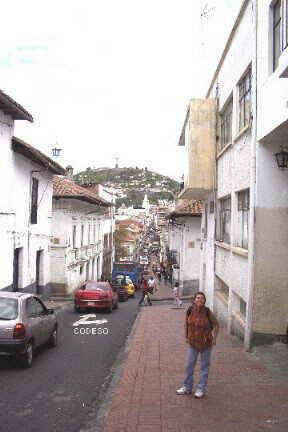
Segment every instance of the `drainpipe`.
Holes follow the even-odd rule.
[[[252,62],[252,90],[254,87],[254,94],[252,94],[252,106],[254,109],[252,112],[253,116],[252,121],[253,121],[252,128],[252,142],[250,166],[250,170],[251,174],[250,179],[250,204],[249,227],[248,258],[248,292],[246,318],[246,325],[244,339],[244,346],[247,351],[251,349],[253,333],[253,310],[255,267],[255,224],[256,216],[255,212],[256,200],[256,157],[257,135],[257,91],[258,93],[257,84],[258,62],[257,56],[258,30],[258,0],[252,0],[252,15],[254,22],[253,30],[255,35],[254,42],[254,46]],[[253,71],[253,63],[254,65],[254,74]]]

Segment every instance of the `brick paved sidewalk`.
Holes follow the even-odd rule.
[[[143,308],[136,329],[122,375],[114,393],[111,405],[106,417],[104,432],[265,432],[288,432],[288,379],[280,379],[274,376],[249,353],[245,352],[240,343],[223,332],[220,332],[218,344],[214,349],[209,379],[207,396],[199,400],[190,395],[178,396],[175,392],[176,388],[182,385],[186,358],[186,346],[183,335],[183,325],[185,310],[174,309],[170,306],[161,306],[154,303],[153,307]],[[199,375],[199,366],[196,371],[195,383]]]

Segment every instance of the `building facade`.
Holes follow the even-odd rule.
[[[84,188],[76,184],[69,178],[54,176],[53,181],[53,211],[51,248],[51,292],[54,294],[71,294],[86,280],[100,280],[102,276],[104,239],[104,233],[105,219],[110,212],[111,205],[91,191]]]
[[[168,226],[168,233],[169,263],[172,267],[173,271],[172,276],[172,284],[178,281],[181,295],[189,295],[193,294],[199,290],[200,257],[201,235],[201,225],[202,203],[198,201],[191,202],[188,200],[180,200],[173,211],[168,216],[169,223]]]
[[[287,213],[288,201],[288,172],[279,169],[275,157],[287,140],[287,108],[286,97],[288,86],[286,78],[288,68],[286,36],[287,30],[286,1],[271,1],[244,0],[204,100],[191,100],[179,144],[186,146],[188,166],[181,197],[205,200],[202,222],[202,248],[200,268],[200,288],[206,292],[209,304],[231,332],[243,339],[246,347],[285,336],[288,319]]]
[[[30,114],[8,96],[0,91],[0,124],[1,132],[0,137],[2,154],[0,176],[1,182],[0,219],[0,231],[2,246],[0,274],[0,290],[9,290],[42,293],[46,291],[50,281],[49,251],[51,228],[52,204],[52,178],[54,174],[64,174],[63,168],[32,146],[13,136],[14,126],[14,120],[24,120],[33,121]]]

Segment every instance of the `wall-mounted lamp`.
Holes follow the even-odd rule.
[[[285,147],[281,146],[280,145],[281,151],[275,154],[275,156],[277,163],[278,168],[282,170],[287,170],[288,168],[288,151]]]

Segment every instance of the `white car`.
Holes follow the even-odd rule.
[[[0,355],[8,355],[16,357],[24,367],[31,367],[35,348],[47,343],[52,347],[57,346],[57,330],[58,328],[56,315],[53,309],[47,309],[40,299],[37,295],[17,292],[10,292],[0,291]]]

